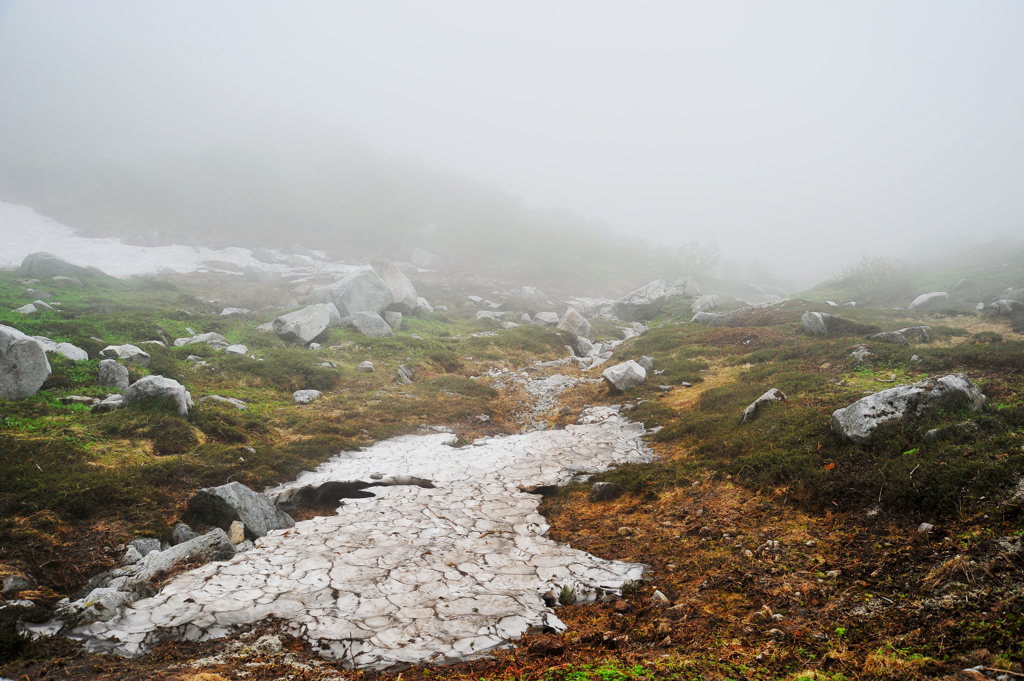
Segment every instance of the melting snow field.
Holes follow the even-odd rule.
[[[534,626],[565,629],[546,602],[556,598],[563,586],[573,590],[584,603],[642,576],[644,565],[603,560],[547,539],[545,519],[536,512],[541,497],[521,490],[568,483],[577,475],[605,470],[614,463],[647,462],[653,458],[640,439],[643,427],[620,418],[616,408],[600,407],[587,410],[577,425],[558,430],[484,439],[464,448],[454,448],[455,435],[404,436],[379,443],[360,452],[340,454],[310,473],[266,493],[283,505],[330,483],[377,483],[370,498],[345,499],[336,516],[314,518],[258,540],[257,547],[226,562],[210,564],[173,578],[157,596],[135,602],[112,620],[77,628],[71,636],[84,640],[88,649],[135,656],[159,641],[171,639],[204,640],[227,636],[234,628],[272,617],[282,618],[292,633],[309,641],[326,656],[361,667],[384,668],[398,663],[451,662],[505,645]]]
[[[249,249],[234,247],[218,250],[180,245],[153,247],[127,245],[115,238],[87,238],[76,235],[73,229],[38,214],[32,208],[0,202],[0,243],[4,244],[0,254],[0,269],[16,269],[27,255],[44,250],[83,267],[96,267],[109,275],[122,279],[140,275],[155,274],[166,267],[181,273],[210,269],[207,261],[228,262],[241,267],[251,264],[266,269],[284,272],[304,270],[281,265],[271,265],[260,263],[253,258]],[[318,263],[320,270],[344,273],[353,269],[349,266],[323,263]]]

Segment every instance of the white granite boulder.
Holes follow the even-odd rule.
[[[379,314],[372,312],[359,312],[352,315],[350,322],[355,330],[364,335],[371,338],[390,337],[394,337],[394,332],[392,328]]]
[[[191,394],[178,382],[169,378],[151,375],[143,377],[128,387],[123,401],[125,406],[132,404],[149,402],[169,398],[175,402],[179,414],[186,417],[193,404]]]
[[[772,388],[758,398],[745,409],[741,417],[741,423],[746,423],[754,420],[759,414],[764,405],[775,402],[786,401],[787,397],[782,391]]]
[[[353,272],[333,284],[313,288],[309,294],[310,303],[333,303],[342,317],[352,316],[360,312],[371,312],[380,316],[394,301],[390,288],[371,268],[367,267]]]
[[[191,336],[187,338],[177,338],[173,343],[174,347],[179,347],[196,344],[204,343],[216,349],[223,349],[231,345],[225,337],[218,333],[214,332],[210,332]]]
[[[612,307],[613,314],[624,321],[648,321],[661,312],[668,292],[666,284],[663,280],[659,279],[637,289],[615,302]]]
[[[556,312],[543,311],[545,312],[538,312],[533,318],[531,325],[543,328],[551,326],[557,326],[560,320]]]
[[[98,371],[98,382],[100,386],[112,388],[121,392],[127,391],[130,382],[128,369],[120,364],[114,359],[105,359],[100,361]]]
[[[421,248],[414,248],[410,255],[410,260],[418,269],[435,270],[439,269],[443,266],[443,262],[440,257]]]
[[[151,362],[151,356],[147,353],[136,346],[131,344],[125,344],[123,345],[109,345],[99,352],[100,356],[109,359],[117,359],[127,363],[134,364],[144,367],[148,367]]]
[[[715,327],[724,325],[731,318],[727,315],[700,311],[693,315],[690,322]]]
[[[293,392],[293,403],[303,405],[308,404],[321,397],[322,395],[321,391],[310,389],[305,390],[300,390]]]
[[[72,361],[87,361],[89,358],[86,351],[70,343],[62,342],[55,342],[48,338],[43,336],[32,336],[43,348],[45,352],[56,353]]]
[[[341,317],[337,308],[333,303],[317,303],[278,317],[272,323],[273,332],[282,340],[299,342],[303,344],[308,344],[327,329],[335,327],[340,323]]]
[[[865,397],[847,407],[836,410],[832,416],[831,423],[832,431],[842,438],[860,444],[870,444],[876,428],[887,422],[943,408],[954,408],[967,407],[975,411],[980,410],[986,401],[985,397],[971,380],[962,374],[952,374],[937,378],[931,378],[914,384],[897,386]]]
[[[406,314],[412,313],[418,307],[418,296],[415,288],[406,275],[389,260],[375,260],[370,262],[374,271],[391,291],[393,302],[388,306],[388,310]]]
[[[294,527],[295,521],[285,513],[277,508],[267,496],[252,490],[238,482],[231,482],[221,486],[201,489],[193,496],[188,505],[191,512],[201,521],[209,525],[219,527],[227,531],[235,521],[240,521],[244,526],[244,536],[251,540],[267,535],[270,531]]]
[[[674,281],[668,285],[666,294],[669,298],[674,297],[696,299],[701,295],[700,287],[696,281],[691,275]]]
[[[624,391],[641,384],[646,381],[647,373],[645,369],[635,361],[631,360],[608,368],[602,372],[602,377],[612,389],[619,391]]]
[[[0,398],[11,400],[23,399],[36,393],[51,374],[51,369],[43,347],[35,340],[12,327],[0,325]]]
[[[557,328],[562,330],[569,331],[580,337],[584,337],[592,342],[596,340],[597,336],[597,331],[582,315],[573,308],[569,307],[557,324]]]
[[[394,331],[398,331],[401,327],[403,319],[403,313],[389,310],[384,312],[383,317],[386,322]]]
[[[50,278],[58,275],[70,277],[90,274],[87,269],[72,263],[48,252],[38,252],[26,256],[20,265],[19,272],[23,277],[30,277],[40,279]]]
[[[932,308],[940,304],[948,302],[949,296],[947,292],[932,292],[917,296],[910,304],[909,309],[925,309]]]
[[[15,312],[26,316],[38,313],[39,309],[33,304],[29,303],[13,310]]]

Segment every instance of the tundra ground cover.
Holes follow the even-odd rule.
[[[528,633],[518,649],[450,668],[403,670],[403,678],[643,679],[648,678],[846,678],[935,677],[976,664],[1021,673],[1024,599],[1021,594],[1021,501],[1010,498],[1024,469],[1023,343],[1011,327],[966,314],[844,308],[843,316],[886,331],[926,322],[935,340],[906,347],[869,342],[860,333],[814,340],[800,333],[799,315],[814,304],[789,300],[762,325],[711,329],[689,324],[669,310],[647,333],[620,346],[614,361],[652,356],[661,373],[623,396],[585,382],[566,392],[551,422],[570,423],[585,405],[626,402],[631,418],[662,429],[648,437],[662,460],[654,464],[622,467],[599,477],[625,489],[617,500],[590,504],[585,486],[571,486],[545,497],[542,511],[552,526],[552,537],[600,557],[648,563],[652,577],[614,602],[560,608],[567,634]],[[91,394],[95,361],[77,364],[53,359],[54,375],[39,396],[4,406],[0,431],[4,483],[0,484],[0,559],[6,569],[27,568],[42,579],[35,601],[48,606],[118,558],[118,546],[134,534],[164,534],[183,513],[183,501],[198,487],[235,479],[256,488],[288,480],[339,451],[436,424],[453,425],[462,440],[518,429],[516,399],[480,376],[493,369],[517,370],[566,355],[557,333],[528,327],[495,333],[473,319],[460,290],[431,294],[450,310],[408,320],[396,339],[370,340],[345,331],[331,331],[317,352],[291,347],[252,328],[270,315],[223,319],[181,279],[172,290],[136,282],[110,282],[60,297],[65,311],[50,318],[0,315],[0,322],[87,347],[90,335],[112,343],[149,340],[160,326],[172,337],[211,330],[245,343],[257,357],[227,357],[200,344],[167,350],[145,345],[154,363],[132,372],[180,376],[195,397],[213,393],[245,400],[248,410],[201,402],[186,420],[161,409],[130,409],[102,416],[57,401],[66,394]],[[891,428],[869,448],[841,443],[829,430],[829,414],[865,394],[920,377],[959,371],[970,375],[990,399],[983,413],[937,413]],[[216,654],[215,644],[170,644],[135,662],[83,655],[61,640],[18,645],[23,660],[0,673],[33,678],[65,669],[72,678],[189,678],[198,671],[173,666]],[[305,671],[277,655],[250,655],[263,678],[354,678],[360,674],[317,662],[315,652],[276,631],[287,653],[310,665]],[[744,406],[773,386],[789,396],[746,425],[738,422]],[[243,658],[224,658],[200,667],[223,678],[243,678]],[[291,404],[291,389],[323,388],[324,399],[302,407]],[[12,310],[19,289],[6,274],[0,304]],[[395,374],[402,362],[416,366],[416,382],[404,385]],[[865,342],[876,357],[859,364],[850,351]],[[982,322],[1003,339],[971,336]],[[655,588],[668,596],[669,608],[651,602]],[[356,370],[367,358],[377,367],[371,375]],[[273,621],[251,635],[275,634]],[[581,372],[567,364],[556,370],[576,377]],[[935,525],[931,533],[917,533],[921,521]]]

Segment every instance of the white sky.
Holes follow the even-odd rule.
[[[757,258],[777,266],[820,260],[844,265],[865,253],[914,257],[932,248],[1003,233],[1024,237],[1024,2],[902,2],[449,2],[53,2],[0,2],[0,124],[83,136],[129,154],[141,148],[190,149],[226,141],[284,142],[307,135],[329,135],[494,183],[536,205],[558,204],[658,243],[717,238],[732,259]]]

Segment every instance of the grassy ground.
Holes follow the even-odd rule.
[[[624,466],[598,477],[621,485],[625,493],[613,502],[589,503],[586,486],[572,486],[544,499],[553,537],[602,557],[651,564],[650,580],[631,589],[619,601],[562,608],[558,614],[570,627],[565,636],[530,634],[514,649],[456,667],[404,669],[400,678],[613,680],[667,678],[936,678],[976,665],[1024,674],[1024,553],[1007,549],[1024,534],[1023,501],[1008,498],[1024,471],[1024,338],[1003,321],[953,312],[923,313],[868,307],[839,311],[852,321],[885,331],[927,322],[934,341],[906,347],[869,343],[874,359],[859,365],[849,352],[864,340],[864,331],[815,340],[802,334],[798,317],[816,304],[798,300],[716,329],[681,323],[686,309],[671,307],[644,335],[622,344],[615,360],[653,356],[660,374],[626,395],[611,395],[599,385],[583,384],[563,397],[569,412],[551,418],[560,425],[574,420],[584,405],[625,402],[629,416],[659,430],[648,438],[661,459],[652,465]],[[47,605],[120,553],[113,549],[134,533],[167,532],[193,489],[233,478],[255,487],[285,480],[336,451],[436,423],[454,426],[462,438],[517,430],[515,398],[472,378],[494,367],[516,368],[564,354],[564,337],[529,327],[491,335],[463,304],[467,292],[488,295],[485,288],[438,280],[421,287],[450,310],[414,320],[394,339],[370,340],[341,331],[330,332],[319,352],[291,348],[251,328],[272,314],[228,321],[181,302],[192,290],[106,282],[104,303],[87,290],[67,299],[61,321],[32,320],[56,340],[143,340],[159,325],[171,332],[218,330],[232,340],[246,342],[262,362],[190,348],[154,352],[154,368],[181,377],[194,396],[215,393],[251,402],[247,412],[201,404],[187,420],[156,410],[125,410],[102,416],[58,405],[55,397],[88,391],[93,367],[55,364],[55,377],[38,398],[4,405],[0,467],[14,473],[0,482],[0,559],[5,569],[27,568],[44,581],[36,600]],[[303,671],[279,655],[206,663],[201,670],[173,666],[219,651],[222,642],[168,644],[132,662],[81,654],[65,640],[30,645],[0,673],[19,678],[193,678],[200,671],[224,678],[371,678],[321,662],[298,641],[282,636],[290,655],[311,666]],[[893,384],[959,371],[976,381],[990,400],[982,413],[933,413],[886,430],[870,448],[842,443],[829,430],[831,411]],[[768,406],[753,423],[738,423],[743,408],[771,387],[784,391],[788,401]],[[325,389],[325,399],[303,408],[291,405],[290,390],[305,387]],[[416,366],[416,383],[403,386],[394,375],[400,362]],[[14,305],[9,277],[0,291],[0,310]],[[650,599],[656,588],[668,597],[671,608],[656,607]],[[366,358],[378,365],[373,375],[354,370]],[[194,370],[187,354],[202,354],[209,364]],[[292,292],[268,290],[258,294],[268,302]],[[916,531],[921,521],[936,526],[928,535]],[[936,427],[940,437],[925,443],[924,433]],[[482,412],[493,417],[486,425],[473,417]]]

